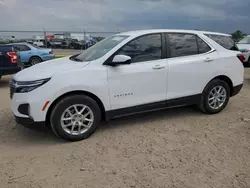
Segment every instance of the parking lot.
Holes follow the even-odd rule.
[[[82,52],[82,50],[68,49],[53,49],[54,54],[57,55],[63,55],[67,56],[68,55],[72,55],[77,54]]]
[[[167,187],[176,187],[180,188],[195,187],[209,188],[214,187],[222,188],[236,187],[250,187],[250,69],[245,69],[245,80],[244,87],[240,94],[231,99],[229,104],[224,111],[216,115],[205,115],[195,108],[191,107],[186,107],[171,109],[116,119],[101,125],[96,133],[86,140],[72,143],[63,141],[54,136],[50,130],[45,128],[40,128],[36,130],[30,130],[16,124],[11,112],[8,85],[11,76],[3,77],[0,84],[0,180],[2,188],[53,187],[63,188],[78,187],[140,187],[144,188]]]

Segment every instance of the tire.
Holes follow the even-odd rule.
[[[97,128],[100,122],[101,118],[101,111],[97,103],[91,98],[87,96],[83,95],[72,95],[62,99],[56,104],[52,110],[50,118],[51,127],[54,133],[61,138],[70,141],[79,141],[87,138],[93,134]],[[85,118],[79,118],[77,121],[77,117],[73,117],[78,113],[75,113],[75,108],[71,106],[74,105],[78,106],[77,110],[81,111],[81,105],[86,106],[85,110],[81,113],[83,117],[85,115],[89,113],[89,115]],[[83,129],[81,133],[79,133],[79,123],[89,124],[88,128],[86,128],[84,124],[84,126],[80,126]],[[67,110],[68,108],[72,114],[71,119],[69,120],[62,120],[62,118],[70,118],[70,115]],[[66,128],[62,128],[64,123],[73,126],[67,126]],[[92,121],[81,121],[86,118],[90,119],[92,118]],[[68,117],[64,116],[67,115]]]
[[[227,106],[230,96],[230,88],[228,84],[224,81],[223,80],[215,79],[216,80],[212,80],[205,88],[202,94],[201,100],[199,106],[199,107],[204,113],[211,114],[215,114],[220,112]],[[221,88],[220,92],[224,91],[222,96],[221,97],[217,96],[213,97],[216,99],[211,99],[213,96],[212,92],[213,93],[220,90],[218,89]],[[213,102],[217,100],[218,97],[221,102],[219,105],[218,101],[214,103]],[[216,108],[213,108],[214,105],[216,105]],[[225,92],[225,96],[224,98],[224,94]],[[213,103],[212,105],[210,104]],[[217,90],[214,90],[215,89]]]
[[[32,57],[29,62],[30,62],[31,67],[32,66],[38,64],[42,62],[42,59],[39,57]]]
[[[2,77],[0,74],[0,81]]]

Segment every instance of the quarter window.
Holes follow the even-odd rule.
[[[213,40],[220,45],[225,48],[229,50],[238,50],[234,43],[233,39],[229,36],[218,35],[212,34],[204,34],[208,37]]]
[[[197,37],[197,40],[199,52],[200,54],[205,53],[210,51],[211,49],[208,44],[201,39],[202,38]]]
[[[118,52],[118,54],[127,55],[131,57],[131,61],[132,63],[139,62],[155,60],[161,59],[162,57],[162,51],[161,34],[150,34],[152,35],[148,35],[140,37],[131,41],[121,48]]]
[[[177,33],[173,34],[168,34],[169,38],[170,44],[171,57],[178,57],[185,56],[194,55],[198,54],[198,49],[196,40],[196,36],[191,34],[188,34]]]

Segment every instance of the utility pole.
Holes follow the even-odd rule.
[[[85,29],[83,29],[84,35],[84,49],[86,49],[86,41],[87,43],[86,38],[86,33]]]
[[[43,28],[44,36],[45,46],[47,49],[47,41],[45,28]]]

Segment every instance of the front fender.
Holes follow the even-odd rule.
[[[109,100],[108,91],[109,90],[103,90],[101,91],[100,89],[98,90],[85,85],[86,86],[75,85],[71,85],[71,86],[63,88],[57,91],[53,96],[51,100],[52,101],[54,101],[60,97],[68,93],[79,91],[91,93],[92,94],[99,98],[103,104],[105,109],[105,111],[107,111],[111,109]]]

